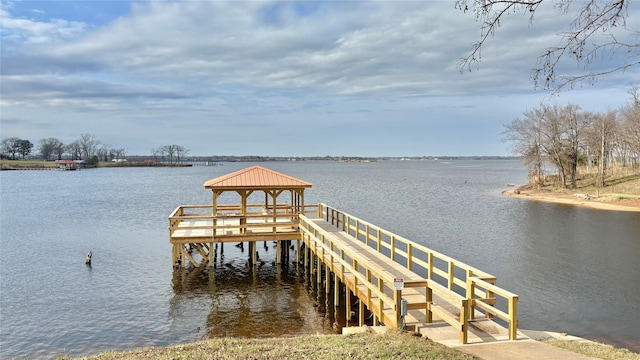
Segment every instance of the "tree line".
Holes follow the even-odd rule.
[[[551,164],[556,170],[562,188],[576,188],[579,165],[584,165],[588,170],[598,169],[597,186],[604,186],[607,167],[614,163],[637,170],[640,166],[640,88],[634,87],[629,90],[630,100],[618,110],[610,110],[604,113],[583,111],[575,104],[562,105],[541,103],[538,108],[525,111],[522,118],[517,118],[505,125],[504,139],[511,142],[513,154],[521,157],[525,165],[529,168],[530,182],[539,187],[544,186],[544,174],[545,164]]]
[[[78,139],[68,144],[65,144],[57,138],[47,138],[39,140],[35,155],[37,157],[44,160],[61,160],[64,158],[74,160],[83,160],[90,164],[96,164],[100,161],[106,162],[118,159],[125,159],[127,152],[125,148],[113,148],[99,140],[94,134],[81,134]],[[16,137],[3,138],[0,146],[0,150],[2,158],[9,158],[15,160],[19,158],[25,159],[31,156],[34,149],[34,144],[29,140]],[[155,160],[159,161],[172,163],[180,161],[188,154],[189,150],[179,145],[166,145],[152,150],[152,155]]]

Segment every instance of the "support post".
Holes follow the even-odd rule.
[[[519,297],[516,296],[509,298],[508,310],[509,312],[509,340],[517,340],[517,329],[518,325],[517,316],[517,306],[518,298]]]

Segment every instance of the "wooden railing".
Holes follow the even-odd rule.
[[[474,319],[477,311],[488,317],[497,316],[508,323],[510,340],[515,340],[517,329],[517,308],[518,296],[500,288],[495,285],[496,277],[469,265],[409,240],[356,217],[331,207],[321,202],[318,206],[318,217],[328,222],[391,259],[405,266],[409,269],[446,288],[458,294],[468,301],[469,305],[468,319]],[[497,302],[495,295],[505,298],[508,308],[501,310],[496,308]],[[438,287],[434,286],[434,291],[438,291]]]
[[[385,307],[399,313],[401,294],[401,290],[394,290],[394,279],[387,276],[376,269],[358,262],[358,255],[349,248],[340,245],[334,237],[308,220],[308,218],[300,216],[300,228],[304,242],[316,256],[326,262],[332,272],[345,281],[348,276],[353,276],[353,290],[357,293],[359,284],[366,287],[367,306],[370,310],[374,308],[378,311],[374,314],[380,319],[393,327],[400,327],[400,322],[398,318],[387,319],[384,313]],[[385,290],[393,292],[393,297],[385,294]],[[376,304],[372,303],[377,297]]]
[[[180,205],[169,215],[169,223],[170,239],[173,239],[175,230],[186,230],[209,229],[216,232],[244,234],[255,232],[276,231],[276,227],[298,227],[298,216],[291,205],[281,204],[276,205],[248,204],[246,213],[242,215],[242,207],[238,205],[217,205],[217,215],[212,215],[213,209],[212,205]],[[316,215],[318,204],[313,204],[302,207],[304,213]],[[207,224],[180,226],[183,221],[196,221],[198,220],[208,221]]]

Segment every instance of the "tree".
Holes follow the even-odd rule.
[[[569,0],[457,0],[455,6],[465,12],[470,11],[475,15],[476,21],[481,23],[481,39],[473,45],[471,53],[459,62],[460,71],[477,67],[481,59],[481,50],[499,27],[504,18],[511,14],[520,13],[528,16],[529,21],[533,22],[535,14],[541,4],[552,2],[557,11],[564,14],[572,14],[573,18],[568,31],[562,34],[560,45],[546,49],[538,59],[538,63],[532,71],[532,78],[535,87],[559,90],[566,86],[587,80],[595,81],[602,76],[627,70],[640,64],[640,30],[632,25],[627,24],[629,0],[587,0],[583,1]],[[578,75],[563,75],[556,72],[559,62],[567,57],[579,65],[587,71]],[[597,59],[618,52],[625,54],[620,62],[610,61],[608,67],[588,71],[589,66]]]
[[[48,138],[39,140],[39,146],[38,148],[41,155],[44,160],[48,160],[54,155],[58,155],[58,159],[61,159],[63,150],[59,150],[64,148],[64,144],[59,140],[55,138]]]
[[[616,128],[616,115],[614,111],[610,111],[605,114],[597,116],[593,125],[592,126],[592,133],[596,142],[599,143],[598,163],[599,167],[598,185],[601,187],[605,186],[606,165],[609,157],[612,151],[612,143],[615,136]]]
[[[188,154],[189,150],[180,145],[172,144],[174,145],[165,145],[155,149],[152,149],[152,153],[155,158],[159,157],[162,161],[166,161],[166,158],[168,158],[169,163],[172,164],[179,161],[183,158]]]
[[[31,153],[32,149],[34,146],[29,140],[21,139],[22,140],[18,140],[17,146],[18,150],[18,152],[22,157],[24,160]]]
[[[11,154],[11,159],[15,161],[16,155],[19,151],[19,143],[21,139],[17,137],[9,137],[11,138],[6,138],[2,140],[2,152],[5,153]]]
[[[65,146],[66,151],[73,160],[80,160],[81,158],[82,152],[80,144],[78,140],[77,140]]]
[[[66,147],[61,141],[57,141],[53,147],[53,153],[56,155],[57,159],[57,160],[61,160],[63,156],[66,149]]]
[[[526,111],[523,119],[516,119],[506,125],[503,133],[505,140],[513,142],[513,153],[521,156],[525,164],[530,170],[530,174],[535,176],[535,182],[538,187],[542,186],[541,167],[546,162],[553,164],[558,171],[558,175],[562,188],[570,187],[575,189],[577,181],[577,167],[581,151],[585,144],[587,131],[592,123],[592,117],[586,113],[580,112],[578,106],[570,104],[565,106],[540,104],[538,109]]]
[[[96,155],[98,147],[101,143],[94,134],[81,134],[80,138],[78,139],[78,143],[80,147],[82,159],[89,161],[92,157]]]
[[[503,132],[504,140],[512,142],[511,153],[521,156],[524,163],[529,169],[529,176],[534,179],[534,182],[537,188],[543,187],[542,168],[544,160],[541,148],[541,123],[542,117],[539,110],[532,110],[524,112],[524,119],[517,118],[510,123],[505,125],[505,131]]]
[[[102,144],[102,146],[96,149],[96,155],[99,160],[106,162],[110,161],[111,149],[108,145],[104,144]]]
[[[638,86],[634,86],[628,91],[631,96],[631,101],[620,110],[621,122],[621,133],[623,136],[625,142],[629,148],[629,152],[632,156],[636,165],[638,160],[640,159],[640,89]]]

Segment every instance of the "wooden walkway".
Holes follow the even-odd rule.
[[[300,229],[304,244],[317,260],[318,273],[333,274],[336,284],[341,281],[348,290],[347,296],[356,296],[359,301],[359,326],[364,324],[364,306],[374,314],[373,326],[382,323],[388,327],[420,329],[438,323],[445,323],[457,330],[460,343],[467,344],[470,330],[494,332],[501,328],[492,321],[496,316],[506,322],[508,329],[505,333],[510,340],[517,339],[517,295],[495,286],[496,278],[479,270],[422,246],[321,203],[318,219],[300,216]],[[506,309],[502,310],[495,307],[500,297],[506,300]],[[457,277],[456,273],[464,273],[463,278]]]
[[[170,217],[170,242],[174,245],[173,260],[182,259],[182,265],[200,266],[213,263],[216,243],[237,242],[277,241],[279,250],[281,242],[295,240],[298,245],[298,262],[303,262],[320,284],[324,284],[328,294],[332,283],[335,303],[339,303],[338,297],[344,286],[347,305],[358,299],[358,325],[365,325],[365,309],[373,315],[372,326],[383,324],[388,327],[422,329],[426,327],[439,328],[444,324],[456,332],[460,343],[467,344],[471,332],[477,338],[484,335],[493,336],[504,327],[495,325],[495,318],[500,319],[507,329],[502,334],[514,341],[517,337],[517,306],[518,296],[495,285],[496,277],[324,204],[303,207],[305,214],[293,213],[286,207],[273,212],[245,211],[243,216],[233,211],[212,217],[209,206],[180,206]],[[200,258],[189,255],[187,247],[195,248]]]

